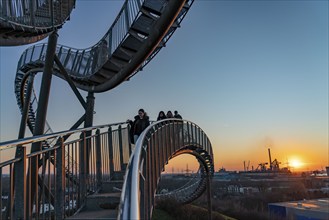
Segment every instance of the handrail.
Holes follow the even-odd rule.
[[[107,32],[96,44],[90,47],[83,49],[72,48],[67,46],[59,45],[57,46],[58,50],[65,50],[61,54],[66,54],[72,58],[67,58],[65,59],[75,60],[76,56],[77,57],[81,56],[81,60],[88,60],[94,53],[96,58],[97,54],[104,52],[101,43],[105,41],[108,42],[106,51],[111,55],[125,37],[128,32],[129,28],[122,24],[127,23],[125,13],[126,11],[130,11],[129,16],[136,19],[136,17],[139,12],[141,6],[145,0],[125,0],[125,1],[122,7],[114,21]],[[83,70],[76,72],[75,67],[77,65],[72,65],[71,68],[68,68],[71,75],[79,78],[80,77],[84,78],[89,76],[95,73],[88,71],[88,75],[80,74],[86,72]],[[26,54],[31,50],[38,47],[42,46],[47,44],[39,44],[26,49],[22,55],[22,58]],[[97,62],[94,71],[96,71],[101,68],[101,64],[106,61]],[[41,57],[45,57],[46,50],[42,52],[45,53]],[[18,69],[23,65],[27,63],[21,63]],[[135,6],[139,6],[138,10],[133,10],[137,7]],[[115,28],[120,31],[113,30]],[[43,60],[42,58],[37,60]],[[112,39],[112,41],[109,40]]]
[[[32,143],[44,141],[48,139],[69,135],[80,132],[84,132],[102,128],[113,126],[121,125],[124,124],[128,124],[125,122],[119,122],[117,123],[101,125],[85,128],[76,129],[57,132],[51,134],[47,134],[30,137],[25,138],[16,140],[12,140],[3,142],[0,143],[0,150],[3,150],[21,145],[31,144]]]
[[[151,218],[153,207],[156,188],[162,171],[168,160],[181,151],[192,154],[197,157],[200,163],[200,167],[202,166],[208,176],[212,176],[214,171],[213,159],[213,155],[210,141],[200,128],[192,122],[178,119],[166,119],[155,123],[146,128],[137,140],[134,153],[131,156],[127,167],[126,174],[121,196],[118,219],[147,219]],[[194,199],[199,197],[204,190],[195,191]],[[152,161],[156,161],[156,165],[152,166]]]
[[[5,204],[0,202],[0,209],[6,208],[7,214],[9,219],[63,219],[72,215],[86,205],[86,199],[88,195],[101,190],[102,182],[111,180],[117,171],[123,172],[128,159],[130,155],[130,151],[122,149],[131,149],[129,134],[129,125],[125,122],[114,123],[72,130],[64,131],[16,140],[8,141],[0,143],[1,151],[17,146],[19,153],[12,158],[6,158],[6,160],[0,163],[0,189],[5,182],[5,178],[3,174],[10,174],[9,190],[0,190],[0,196],[8,196],[8,203]],[[28,147],[35,142],[44,142],[57,137],[58,141],[54,146],[33,152],[28,152]],[[37,171],[37,176],[35,185],[31,184],[31,178],[30,174],[34,167]],[[42,169],[30,165],[33,160],[42,165]],[[65,142],[63,137],[75,133],[72,139]],[[114,161],[109,160],[112,155],[121,155]],[[35,198],[30,196],[34,190],[38,196]],[[44,206],[53,207],[52,210],[47,209],[43,209]],[[75,205],[68,205],[71,201]],[[13,176],[17,181],[14,182]],[[36,188],[32,186],[41,186]]]

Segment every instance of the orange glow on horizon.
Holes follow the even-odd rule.
[[[329,166],[328,149],[324,147],[321,149],[316,151],[305,144],[304,146],[299,143],[290,145],[285,145],[281,148],[277,146],[271,148],[271,160],[277,159],[280,168],[290,168],[291,171],[306,171],[323,170],[327,166]],[[268,148],[264,147],[248,147],[244,148],[234,147],[224,149],[213,145],[215,172],[224,167],[228,171],[244,171],[244,162],[246,167],[248,166],[248,171],[256,170],[260,163],[268,163],[265,167],[269,168],[269,161]],[[198,171],[199,164],[193,155],[181,155],[170,160],[165,169],[165,173],[185,173],[187,169],[194,172]]]
[[[183,155],[178,156],[170,160],[168,164],[165,167],[164,173],[195,173],[199,168],[199,164],[195,157],[191,155],[187,154],[183,154]]]

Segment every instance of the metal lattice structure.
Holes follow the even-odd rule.
[[[192,4],[191,0],[172,1],[163,0],[159,1],[149,0],[126,0],[116,19],[102,39],[96,44],[89,48],[81,50],[59,45],[56,48],[56,55],[62,66],[54,65],[54,74],[66,80],[66,76],[63,71],[67,72],[68,76],[78,88],[88,91],[95,92],[102,92],[113,88],[134,75],[144,67],[161,49],[179,26]],[[43,70],[45,63],[47,48],[47,44],[41,44],[32,46],[24,51],[18,63],[17,71],[15,81],[15,92],[17,103],[22,112],[23,109],[23,101],[27,91],[25,84],[29,75],[37,73]],[[36,111],[35,101],[36,97],[34,92],[31,99],[33,101],[29,110],[28,122],[31,132],[34,128]],[[51,127],[47,125],[46,130],[51,131]],[[159,32],[159,28],[164,31]],[[106,47],[105,42],[109,42]]]
[[[189,9],[193,1],[151,0],[126,0],[116,19],[102,39],[92,47],[84,49],[77,49],[64,46],[58,45],[56,49],[56,55],[71,78],[77,87],[85,91],[102,92],[112,89],[123,81],[127,80],[143,68],[165,45],[174,32],[179,26]],[[46,44],[31,46],[22,55],[18,64],[17,75],[17,82],[22,77],[21,74],[25,74],[35,68],[41,68],[44,66],[46,54]],[[54,74],[62,78],[65,78],[59,68],[54,68]]]
[[[123,186],[114,189],[122,191],[120,205],[117,215],[119,219],[151,218],[154,205],[156,188],[165,165],[171,158],[184,154],[193,154],[201,165],[195,182],[185,186],[167,195],[182,203],[188,203],[199,197],[209,186],[210,180],[214,171],[212,149],[209,139],[199,127],[191,122],[180,120],[168,120],[156,123],[148,127],[136,144],[136,148],[132,151],[129,136],[129,126],[123,123],[92,127],[92,121],[94,93],[109,91],[136,74],[156,56],[180,25],[195,0],[125,0],[119,13],[107,32],[95,45],[85,49],[77,49],[57,44],[57,31],[68,18],[75,5],[75,0],[0,0],[1,11],[0,20],[0,45],[18,45],[35,42],[49,35],[49,43],[36,45],[25,50],[18,63],[15,81],[15,92],[17,103],[22,113],[22,118],[19,136],[24,136],[26,123],[35,137],[0,143],[0,150],[16,149],[16,156],[0,164],[0,173],[8,169],[10,177],[8,199],[5,207],[0,200],[0,208],[6,207],[6,212],[0,216],[7,219],[24,218],[61,219],[66,217],[79,218],[79,212],[86,207],[91,207],[88,197],[97,194],[104,189],[104,184],[108,182],[112,183],[117,178],[124,180]],[[39,104],[32,86],[34,75],[43,72],[43,79],[50,83],[53,74],[67,81],[74,91],[86,112],[69,131],[54,133],[45,119],[45,115],[40,106],[46,106],[50,88],[41,87],[40,92],[43,102]],[[77,88],[89,92],[86,103],[79,93]],[[84,120],[85,129],[76,129]],[[0,195],[1,191],[3,176],[0,177]],[[43,89],[48,94],[43,95]]]
[[[36,218],[41,219],[66,218],[72,216],[78,219],[82,216],[78,215],[82,208],[89,206],[89,196],[93,196],[104,189],[105,183],[115,183],[117,174],[124,178],[121,195],[120,205],[115,215],[120,219],[151,219],[156,197],[156,191],[164,166],[171,158],[187,153],[196,157],[200,165],[200,174],[194,184],[186,185],[173,193],[178,202],[187,203],[196,199],[209,187],[209,183],[214,171],[213,153],[210,141],[202,129],[192,122],[175,119],[168,119],[150,125],[139,138],[133,151],[130,144],[129,127],[126,123],[118,123],[73,130],[58,132],[51,134],[0,143],[0,150],[5,151],[14,148],[21,148],[22,152],[19,157],[10,158],[0,164],[0,174],[9,172],[9,178],[2,174],[0,180],[0,196],[9,198],[9,202],[4,203],[0,200],[0,207],[9,212],[2,212],[2,218],[17,219],[23,217],[27,219]],[[36,199],[31,198],[31,177],[27,166],[35,157],[44,165],[38,172],[37,178]],[[30,146],[34,143],[46,142],[53,139],[58,140],[54,146],[37,152],[29,153]],[[7,192],[2,189],[6,178],[9,179]],[[64,137],[68,135],[77,137],[69,141],[64,141]],[[21,179],[14,188],[14,178]],[[22,172],[13,172],[14,168],[22,169]],[[53,157],[53,162],[48,158]],[[75,166],[77,161],[80,166]],[[102,206],[102,202],[96,202]]]
[[[0,143],[0,150],[6,152],[14,148],[22,148],[21,154],[17,157],[10,158],[0,164],[0,196],[9,198],[9,202],[5,203],[0,200],[0,206],[3,211],[0,215],[1,219],[54,219],[52,218],[62,219],[72,215],[84,206],[88,195],[92,194],[99,190],[102,182],[109,181],[114,174],[122,171],[123,164],[127,164],[129,156],[131,152],[123,149],[131,149],[129,139],[128,127],[126,123],[113,123],[115,124],[104,125],[47,134],[37,137],[32,137]],[[43,164],[42,168],[38,170],[37,180],[36,197],[40,199],[33,199],[31,196],[32,189],[30,183],[32,180],[28,166],[35,157]],[[45,149],[32,153],[28,151],[33,143],[44,143],[54,139],[59,140],[50,148]],[[64,137],[70,135],[76,137],[69,141],[64,141]],[[10,179],[7,183],[8,191],[3,190],[5,179]],[[22,170],[22,172],[14,172],[14,167]],[[14,184],[14,178],[19,179],[18,184]],[[8,178],[2,173],[8,173]],[[113,155],[120,155],[114,159]]]

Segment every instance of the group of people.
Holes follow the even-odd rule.
[[[157,118],[157,121],[169,118],[173,118],[182,119],[182,117],[180,114],[179,115],[177,110],[174,111],[174,116],[170,110],[169,110],[166,115],[164,112],[165,111],[160,111]]]
[[[149,117],[145,111],[143,110],[145,109],[140,109],[139,108],[138,113],[139,114],[134,117],[134,121],[128,119],[127,122],[130,123],[131,127],[130,133],[131,141],[132,143],[136,143],[137,140],[140,135],[150,124]],[[166,112],[168,113],[166,114],[165,115],[164,111],[160,111],[157,118],[157,121],[165,119],[173,118],[182,119],[182,116],[177,112],[179,111],[175,110],[173,115],[171,111]]]

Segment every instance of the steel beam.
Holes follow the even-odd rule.
[[[60,147],[57,148],[55,155],[56,155],[55,159],[56,161],[55,165],[56,169],[56,183],[55,190],[56,188],[55,199],[55,207],[54,205],[55,213],[55,219],[63,219],[64,217],[65,206],[64,202],[65,184],[65,147],[63,138],[60,138]]]
[[[59,68],[61,73],[62,73],[65,79],[68,83],[71,88],[78,99],[85,110],[87,107],[87,105],[80,93],[71,79],[68,75],[68,74],[58,57],[57,58],[56,54],[54,58],[55,62]]]
[[[27,90],[24,101],[24,104],[22,108],[22,115],[19,132],[18,137],[18,139],[24,138],[26,129],[26,126],[28,118],[28,113],[30,105],[30,102],[33,88],[34,76],[36,75],[32,74],[29,77],[27,86]],[[24,89],[24,84],[23,87],[22,89]]]
[[[53,70],[54,58],[55,55],[58,36],[57,31],[55,31],[48,37],[48,42],[46,56],[44,71],[42,79],[39,97],[39,101],[37,111],[36,121],[35,128],[33,134],[35,136],[44,134],[44,129],[46,121],[47,110],[50,90]],[[31,187],[30,185],[31,193],[31,198],[32,198],[30,206],[32,209],[33,200],[36,199],[35,196],[37,186],[38,178],[38,168],[39,170],[38,162],[38,158],[37,156],[31,159],[31,165],[29,169],[29,173],[31,176]],[[41,150],[42,142],[39,142],[32,144],[31,153]]]
[[[85,128],[90,127],[93,125],[93,120],[94,108],[94,104],[95,100],[94,93],[92,92],[88,92],[87,100],[86,113],[85,113],[86,115],[85,122],[84,126]]]
[[[26,187],[26,147],[19,145],[16,149],[15,158],[20,158],[21,160],[14,165],[14,185],[15,199],[14,203],[16,216],[14,216],[18,219],[26,219],[26,190],[24,190]],[[33,86],[34,78],[34,74],[31,74],[28,80],[27,89],[26,93],[22,112],[22,116],[19,130],[18,139],[24,138],[26,129],[26,126],[28,118],[28,114]]]

